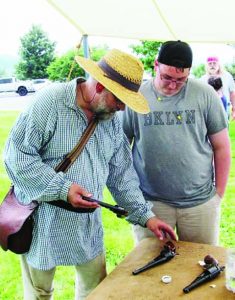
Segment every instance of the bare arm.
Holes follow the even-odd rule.
[[[232,107],[232,113],[231,114],[232,120],[235,120],[235,91],[231,91],[233,92],[230,92],[230,99]]]
[[[221,131],[215,134],[209,136],[209,139],[211,143],[213,149],[214,155],[215,175],[215,179],[216,189],[219,196],[223,197],[228,179],[231,161],[231,155],[230,142],[227,128],[226,128]]]

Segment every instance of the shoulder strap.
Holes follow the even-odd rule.
[[[82,135],[78,143],[72,150],[59,165],[55,168],[56,172],[57,172],[61,171],[66,172],[76,159],[82,151],[84,148],[87,142],[94,131],[98,123],[98,118],[97,120],[96,118],[91,121],[86,129]],[[62,208],[73,212],[82,213],[89,213],[93,212],[96,208],[86,208],[88,209],[82,208],[76,208],[74,207],[69,203],[62,200],[57,200],[53,201],[47,202],[48,204]]]
[[[98,119],[96,118],[94,118],[89,124],[86,129],[83,133],[79,141],[69,154],[67,154],[65,158],[59,164],[55,169],[56,172],[61,172],[59,171],[66,172],[69,168],[74,162],[80,154],[84,148],[90,137],[94,131],[98,123]]]

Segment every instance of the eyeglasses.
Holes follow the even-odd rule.
[[[174,79],[169,76],[164,74],[165,75],[161,74],[160,69],[159,67],[158,67],[160,78],[164,83],[169,84],[174,83],[178,85],[181,85],[185,83],[187,79],[187,76],[181,79]]]

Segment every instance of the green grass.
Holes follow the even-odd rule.
[[[132,250],[133,246],[131,227],[125,220],[119,219],[113,214],[109,210],[103,209],[103,221],[105,233],[105,244],[107,256],[108,273]],[[234,187],[235,173],[235,169],[234,165],[235,159],[235,122],[231,122],[230,127],[230,136],[232,144],[232,149],[233,165],[230,174],[229,181],[225,196],[222,203],[222,217],[221,222],[220,245],[226,247],[235,246],[235,191]],[[9,252],[5,252],[0,249],[0,299],[9,300],[22,300],[22,287],[19,260],[18,256]],[[3,167],[2,154],[3,148],[11,127],[18,114],[17,112],[0,112],[0,162],[0,178],[1,182],[0,189],[0,199],[3,199],[9,187],[10,182]],[[74,298],[74,272],[73,267],[58,267],[55,278],[55,291],[54,300],[69,300]],[[104,192],[104,200],[113,203],[112,198],[107,189]]]
[[[221,224],[220,229],[220,245],[224,246],[225,247],[235,247],[235,164],[235,121],[231,121],[230,124],[229,132],[230,136],[232,151],[232,167],[231,167],[229,179],[225,195],[222,202]]]
[[[15,120],[19,113],[17,112],[0,111],[0,202],[7,190],[10,182],[5,171],[2,159],[3,159],[2,154],[6,139]]]

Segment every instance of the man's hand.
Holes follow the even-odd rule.
[[[73,183],[75,184],[72,184],[69,190],[67,200],[68,198],[68,201],[73,207],[78,208],[96,208],[100,205],[95,202],[90,202],[82,199],[82,196],[90,197],[93,195],[87,191],[83,188],[77,184]]]
[[[167,238],[167,233],[169,236],[172,240],[176,240],[176,236],[174,231],[171,226],[170,226],[166,223],[162,221],[156,217],[153,217],[149,219],[146,224],[147,228],[152,231],[159,240],[165,240],[163,239]]]

